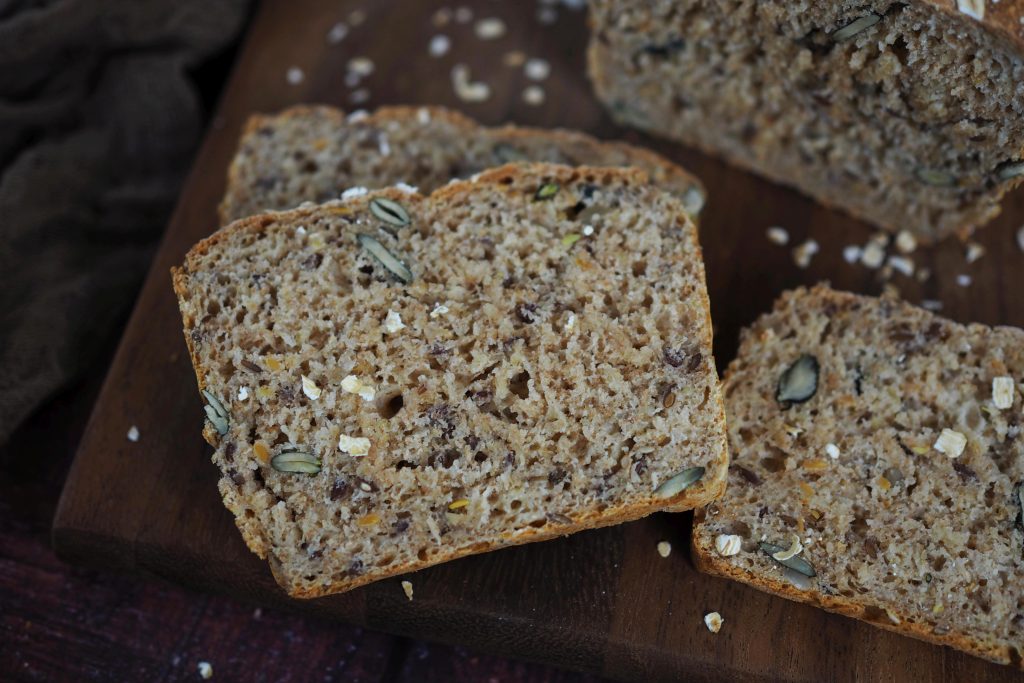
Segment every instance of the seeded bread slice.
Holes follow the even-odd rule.
[[[743,333],[741,347],[724,380],[732,461],[727,495],[698,514],[692,541],[700,568],[799,601],[806,602],[924,640],[946,644],[992,660],[1020,666],[1024,642],[1024,533],[1021,526],[1021,485],[1024,480],[1024,444],[1020,382],[1024,376],[1024,330],[956,324],[894,299],[855,296],[821,287],[785,293],[773,309]],[[802,551],[782,564],[769,555],[792,549],[794,537],[800,539]]]
[[[641,170],[537,165],[508,165],[444,187],[428,197],[393,189],[235,222],[195,246],[173,276],[198,383],[208,404],[204,435],[215,448],[213,459],[223,474],[218,486],[250,549],[268,560],[278,581],[292,596],[312,598],[462,556],[638,518],[659,510],[686,511],[721,495],[727,471],[723,408],[711,348],[711,328],[702,260],[694,226],[678,199],[652,185]]]
[[[894,232],[907,229],[924,243],[956,233],[964,235],[998,215],[1001,197],[1024,180],[1024,2],[973,0],[894,0],[795,2],[788,0],[590,0],[592,34],[588,56],[590,74],[597,94],[618,121],[704,149]]]
[[[644,169],[655,183],[678,195],[694,217],[700,212],[707,195],[697,178],[655,153],[620,142],[605,142],[576,131],[508,127],[488,128],[457,112],[439,107],[386,106],[369,115],[361,112],[348,115],[328,106],[296,106],[272,116],[256,115],[248,120],[229,171],[227,191],[219,209],[222,224],[264,211],[290,209],[306,201],[321,202],[338,198],[341,192],[352,187],[382,188],[404,182],[428,193],[450,181],[511,162],[529,161],[598,166],[634,166]]]

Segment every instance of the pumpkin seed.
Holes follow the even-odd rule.
[[[321,462],[312,454],[300,451],[283,451],[271,459],[271,464],[274,469],[281,472],[315,474],[320,472],[321,468]]]
[[[948,173],[941,171],[921,168],[916,171],[917,178],[928,185],[936,187],[951,187],[955,185],[956,181],[955,177]]]
[[[1024,161],[1019,162],[1009,162],[1004,164],[997,168],[997,175],[999,180],[1006,181],[1016,177],[1024,176]]]
[[[413,279],[413,275],[410,269],[404,264],[399,259],[374,237],[364,234],[358,234],[357,239],[361,247],[365,249],[382,265],[394,276],[403,283],[407,284],[411,283]]]
[[[560,191],[560,186],[553,183],[548,183],[541,186],[537,191],[534,197],[535,200],[548,200],[554,197]]]
[[[817,575],[812,565],[805,558],[798,556],[794,556],[785,560],[778,560],[774,558],[774,554],[786,551],[788,547],[765,542],[760,542],[758,547],[774,561],[783,566],[793,570],[807,577],[813,578]]]
[[[371,212],[378,218],[384,222],[397,227],[404,227],[410,224],[411,220],[409,214],[401,205],[394,201],[383,197],[379,197],[371,200],[370,205]]]
[[[808,354],[803,354],[781,375],[777,387],[776,400],[786,408],[793,404],[806,402],[815,395],[817,389],[820,367],[815,356]]]
[[[216,411],[217,415],[225,419],[229,417],[229,414],[221,401],[209,391],[204,388],[201,393],[207,401],[210,406]]]
[[[205,405],[204,410],[209,420],[219,434],[223,436],[228,432],[228,419],[220,415],[219,415],[213,407],[209,405]]]
[[[669,498],[674,496],[688,488],[701,479],[705,475],[706,468],[699,466],[686,469],[667,480],[657,487],[653,493],[660,498]]]
[[[859,33],[876,24],[882,19],[881,15],[870,13],[851,22],[831,34],[832,41],[839,43],[844,42],[852,38]]]

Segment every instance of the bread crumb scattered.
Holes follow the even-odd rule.
[[[910,278],[914,273],[915,267],[913,261],[905,257],[897,256],[889,256],[888,265],[897,271]]]
[[[962,454],[967,444],[967,440],[966,436],[959,432],[944,427],[933,447],[938,451],[945,454],[951,458],[957,458]]]
[[[348,26],[342,22],[338,22],[332,26],[327,35],[327,42],[332,45],[341,43],[348,34]]]
[[[362,457],[368,455],[371,444],[368,438],[362,437],[353,437],[343,434],[339,436],[338,446],[340,450],[354,457]]]
[[[982,245],[975,242],[969,242],[966,247],[965,256],[966,261],[968,264],[972,264],[981,258],[985,254],[986,250]]]
[[[447,35],[439,34],[432,37],[428,46],[428,52],[430,56],[437,58],[443,56],[449,52],[452,43]]]
[[[726,557],[737,555],[741,551],[742,541],[740,535],[720,534],[715,538],[715,548],[719,555]]]
[[[458,98],[465,102],[481,102],[487,100],[490,96],[490,87],[485,83],[471,81],[469,67],[465,64],[462,63],[454,65],[451,72],[451,77],[453,88]]]
[[[972,279],[970,275],[964,274],[959,274],[956,278],[957,284],[962,287],[967,287],[971,285]]]
[[[885,259],[885,248],[876,241],[870,241],[863,249],[861,253],[861,262],[869,268],[876,269],[881,266]]]
[[[359,56],[350,59],[347,64],[347,72],[358,76],[362,78],[369,76],[374,72],[375,68],[374,62],[370,58],[363,56]]]
[[[364,382],[354,375],[348,375],[342,380],[341,385],[342,390],[348,393],[357,394],[366,401],[373,401],[375,397],[375,390],[372,385]]]
[[[352,92],[349,96],[349,101],[354,104],[365,104],[370,98],[370,91],[365,88],[361,88]]]
[[[992,385],[992,398],[993,404],[997,409],[1004,410],[1012,407],[1014,398],[1014,380],[1008,376],[1002,376],[993,378]]]
[[[432,15],[432,22],[435,27],[443,27],[450,23],[452,16],[452,10],[447,7],[441,7]]]
[[[389,310],[384,322],[385,331],[390,334],[393,334],[405,328],[406,327],[402,321],[399,313],[393,310]]]
[[[709,631],[716,634],[721,630],[724,620],[718,612],[710,612],[704,616],[704,622]]]
[[[477,21],[474,27],[475,35],[482,40],[491,40],[499,38],[505,35],[506,31],[506,27],[505,23],[502,19],[495,17],[490,17]]]
[[[816,240],[809,239],[793,250],[793,255],[796,265],[801,268],[807,268],[810,264],[811,258],[821,250]]]
[[[544,103],[546,96],[545,91],[540,86],[532,85],[523,90],[522,97],[524,102],[532,106],[538,106]]]
[[[136,425],[132,425],[127,433],[127,439],[131,442],[138,442],[140,437],[140,433]]]
[[[527,58],[525,53],[520,50],[513,50],[506,53],[503,57],[503,64],[508,67],[517,68],[524,65]]]
[[[524,73],[528,79],[536,81],[542,81],[548,78],[551,70],[550,65],[546,60],[539,58],[532,58],[527,61],[524,66]]]
[[[836,444],[832,443],[828,443],[825,447],[825,451],[828,456],[834,460],[839,458],[840,454],[840,450]]]
[[[209,662],[205,661],[200,661],[198,664],[198,672],[201,677],[205,680],[212,678],[213,674],[213,670],[212,666]]]
[[[860,260],[862,253],[862,249],[856,245],[848,245],[843,250],[843,257],[846,262],[850,264],[854,264]]]
[[[772,226],[767,229],[766,233],[769,240],[773,243],[782,246],[787,245],[789,241],[789,234],[787,230],[778,226]]]
[[[473,17],[473,12],[468,6],[459,6],[454,13],[454,18],[457,23],[465,24],[470,22]]]
[[[294,86],[302,83],[304,79],[304,73],[302,69],[296,66],[293,66],[288,69],[286,73],[286,79],[287,83]]]
[[[943,305],[941,301],[935,300],[926,299],[921,301],[921,306],[927,310],[935,312],[935,311],[939,311],[942,309]]]
[[[538,20],[541,24],[549,25],[555,23],[557,20],[557,11],[551,7],[544,6],[539,8],[536,15]]]
[[[916,239],[913,234],[906,230],[903,230],[897,234],[895,241],[896,248],[902,253],[907,254],[912,252],[916,249],[917,245]]]
[[[659,555],[663,558],[667,558],[671,553],[672,548],[670,543],[666,541],[662,541],[657,544],[657,551]]]
[[[409,601],[413,601],[413,586],[411,582],[407,580],[404,580],[401,582],[401,586],[405,594]]]

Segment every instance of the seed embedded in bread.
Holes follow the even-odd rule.
[[[257,216],[230,225],[195,247],[173,278],[200,387],[213,396],[235,396],[240,386],[258,386],[247,401],[224,406],[231,413],[225,433],[204,429],[222,476],[218,488],[250,548],[269,561],[276,578],[292,595],[306,597],[330,593],[465,555],[637,518],[656,511],[689,509],[720,496],[726,479],[724,415],[713,357],[706,290],[696,230],[679,198],[653,185],[640,170],[524,164],[502,167],[440,189],[428,197],[389,188],[315,206]],[[391,262],[359,246],[358,235],[368,235],[407,264],[414,277],[396,279]],[[583,211],[593,231],[569,249],[560,246],[565,233],[583,234]],[[409,224],[399,227],[382,216],[400,215],[383,197],[402,206]],[[548,198],[534,199],[540,187],[559,187]],[[398,319],[391,334],[384,328],[393,312]]]

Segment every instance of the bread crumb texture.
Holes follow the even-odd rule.
[[[1024,439],[1021,434],[1022,404],[1019,388],[1007,408],[998,409],[993,400],[993,380],[1003,377],[1024,378],[1024,332],[1015,328],[957,324],[897,300],[854,296],[821,286],[784,294],[773,310],[743,332],[740,351],[724,379],[732,460],[726,497],[706,508],[695,527],[694,544],[700,566],[788,597],[808,602],[923,639],[948,644],[999,662],[1020,665],[1024,631],[1024,532],[1021,525],[1021,485],[1024,480]],[[814,391],[800,401],[779,401],[783,378],[798,360],[810,356],[818,362]],[[740,537],[736,555],[721,552],[723,535]]]
[[[384,107],[370,115],[353,116],[327,106],[297,106],[272,116],[254,116],[249,120],[229,170],[228,186],[220,208],[222,224],[267,210],[293,209],[305,201],[322,202],[337,198],[352,187],[383,188],[406,182],[427,194],[456,178],[466,178],[484,170],[513,162],[527,161],[596,166],[634,166],[644,169],[654,182],[679,196],[693,217],[699,213],[705,202],[705,190],[696,178],[652,152],[618,142],[604,142],[575,131],[530,129],[510,126],[489,129],[456,112],[437,107]]]
[[[982,24],[980,11],[958,11],[952,2],[737,0],[592,0],[589,69],[597,94],[618,121],[712,151],[768,177],[794,186],[825,203],[844,209],[893,232],[906,229],[922,242],[969,231],[998,215],[1000,197],[1024,180],[1024,31],[1017,20],[1023,10],[1018,2],[987,3],[992,15]],[[980,10],[985,1],[959,3]]]
[[[278,580],[292,595],[308,597],[334,592],[455,557],[640,517],[660,509],[684,510],[720,496],[727,472],[723,407],[713,358],[708,303],[696,231],[678,199],[650,184],[642,171],[541,165],[508,165],[424,197],[392,189],[234,223],[194,247],[173,277],[200,387],[216,398],[227,417],[223,435],[207,424],[223,497],[251,549],[268,560]],[[562,237],[580,231],[583,220],[594,230],[568,247]],[[234,400],[242,386],[252,388],[248,401]],[[409,285],[396,275],[411,272]]]

